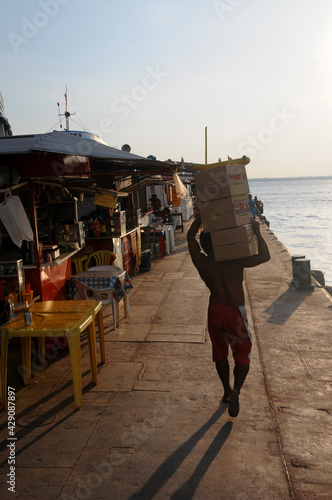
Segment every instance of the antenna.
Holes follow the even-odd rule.
[[[68,131],[69,133],[69,118],[71,115],[68,110],[68,99],[67,84],[66,86],[66,91],[64,95],[65,99],[65,113],[63,114],[60,113],[60,106],[59,102],[57,103],[58,109],[58,115],[60,118],[60,128],[62,128],[62,126],[61,117],[64,116],[66,120],[66,126],[65,131]],[[72,113],[72,115],[75,115],[77,113]]]
[[[66,119],[66,131],[69,131],[69,121],[70,113],[68,111],[68,101],[67,84],[66,86],[66,91],[64,95],[65,98],[66,110],[64,115]]]
[[[60,118],[60,129],[62,129],[62,121],[61,117],[64,115],[61,115],[60,110],[60,106],[59,102],[57,102],[58,110],[58,115]]]

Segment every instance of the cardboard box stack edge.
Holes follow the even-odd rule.
[[[194,173],[197,195],[197,200],[201,215],[203,230],[210,233],[216,261],[231,260],[248,257],[258,253],[258,242],[251,223],[251,213],[248,195],[250,191],[245,166],[251,160],[247,158],[223,163],[213,168],[207,168]]]

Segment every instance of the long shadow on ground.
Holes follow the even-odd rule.
[[[221,405],[203,426],[198,430],[163,462],[147,482],[140,490],[129,497],[129,500],[152,499],[173,475],[203,436],[220,417],[226,409],[226,405]],[[199,483],[230,434],[232,427],[232,422],[228,421],[219,431],[192,474],[185,484],[174,493],[171,498],[173,500],[183,500],[183,498],[191,498],[196,490]]]

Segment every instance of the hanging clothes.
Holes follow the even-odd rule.
[[[188,190],[187,189],[184,185],[179,176],[176,172],[173,176],[175,187],[176,192],[177,196],[185,200],[189,200],[190,199],[190,195]]]
[[[23,240],[29,241],[33,241],[34,239],[33,231],[21,201],[18,196],[9,195],[0,205],[0,216],[1,220],[13,242],[19,247],[21,247]]]

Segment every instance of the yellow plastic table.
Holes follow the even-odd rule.
[[[101,358],[101,362],[105,364],[106,358],[105,352],[104,331],[102,309],[102,305],[101,301],[89,300],[75,300],[55,301],[51,301],[37,302],[29,307],[33,315],[35,312],[44,313],[54,313],[73,312],[90,313],[94,315],[97,321],[99,336]],[[38,344],[39,360],[42,365],[45,360],[45,342],[42,338],[38,338]]]
[[[81,349],[80,348],[80,334],[87,329],[87,333],[90,367],[91,381],[97,385],[96,337],[94,324],[95,318],[94,313],[88,312],[35,312],[32,315],[32,326],[25,326],[23,312],[4,326],[1,332],[1,404],[3,408],[7,408],[7,378],[8,344],[9,338],[16,337],[20,337],[21,341],[21,350],[23,370],[25,367],[26,378],[31,380],[31,337],[67,337],[68,340],[72,371],[75,407],[79,409],[82,405]]]

